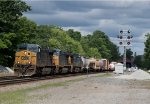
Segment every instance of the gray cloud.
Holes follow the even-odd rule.
[[[132,0],[110,1],[112,0],[102,1],[83,1],[85,0],[79,1],[65,1],[61,0],[57,1],[51,1],[47,0],[43,1],[29,1],[25,0],[28,4],[32,6],[32,11],[29,12],[24,14],[26,16],[32,20],[39,24],[53,24],[58,25],[64,28],[65,29],[72,28],[76,30],[81,31],[83,35],[86,35],[91,33],[95,30],[100,30],[106,33],[110,38],[113,42],[117,44],[118,42],[116,39],[120,29],[130,29],[132,32],[134,37],[133,42],[133,46],[137,48],[133,48],[134,51],[138,51],[138,54],[142,54],[144,49],[144,43],[145,39],[143,35],[150,31],[150,24],[149,26],[150,20],[150,13],[149,15],[150,7],[150,1],[140,1],[136,0],[136,1]]]

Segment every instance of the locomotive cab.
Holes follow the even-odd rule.
[[[16,75],[19,76],[28,76],[28,75],[30,76],[34,74],[35,72],[37,60],[36,61],[37,56],[36,58],[38,52],[42,51],[41,50],[40,46],[36,44],[22,44],[18,45],[18,48],[16,53],[15,56],[14,70]]]

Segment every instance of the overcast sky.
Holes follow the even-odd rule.
[[[131,49],[138,54],[143,54],[144,50],[144,41],[146,40],[145,35],[146,33],[150,32],[150,1],[146,0],[138,1],[140,0],[102,0],[104,1],[96,0],[95,1],[89,0],[65,0],[29,0],[25,0],[29,6],[30,5],[32,7],[32,11],[25,13],[25,16],[34,21],[38,24],[52,24],[57,25],[62,27],[66,30],[71,28],[75,30],[79,31],[84,35],[90,34],[94,31],[96,30],[100,30],[106,33],[113,42],[118,45],[118,39],[116,38],[119,33],[120,29],[130,29],[133,36],[132,46]],[[120,50],[122,54],[122,50],[120,49]]]

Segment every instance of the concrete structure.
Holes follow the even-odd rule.
[[[123,74],[124,68],[122,63],[119,63],[115,64],[115,69],[114,73],[119,74]]]

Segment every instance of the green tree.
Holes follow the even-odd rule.
[[[23,12],[25,12],[29,10],[30,10],[30,6],[27,5],[24,1],[16,0],[3,0],[5,1],[0,1],[0,53],[1,57],[0,60],[0,64],[4,65],[8,65],[11,66],[13,62],[13,57],[12,57],[14,54],[14,44],[16,44],[16,41],[14,41],[17,36],[16,31],[16,25],[15,25],[16,23],[20,18],[23,14]]]
[[[100,54],[98,49],[96,48],[89,48],[88,53],[87,51],[87,55],[88,57],[99,58],[100,59],[101,58],[101,54]]]
[[[31,39],[31,43],[36,43],[42,46],[43,47],[47,48],[48,47],[53,50],[53,49],[58,48],[63,51],[68,51],[73,53],[77,53],[84,54],[83,48],[82,47],[79,41],[77,41],[70,37],[69,34],[59,27],[46,25],[41,25],[37,27],[36,31],[36,35],[34,39]]]
[[[73,29],[69,29],[67,32],[71,38],[72,38],[77,41],[80,41],[81,37],[81,33],[78,31],[74,31]]]
[[[24,14],[22,13],[25,12],[29,10],[30,10],[30,6],[26,5],[26,3],[22,1],[18,0],[1,0],[0,3],[0,25],[1,23],[0,28],[0,32],[9,32],[13,31],[13,25],[19,18],[20,17]]]
[[[126,55],[127,59],[131,60],[133,57],[133,53],[130,48],[128,49],[126,49]]]
[[[134,57],[134,63],[136,66],[140,68],[144,68],[145,66],[144,58],[143,55],[138,55]]]
[[[146,66],[148,68],[150,68],[150,33],[149,33],[147,34],[146,35],[147,39],[145,43],[144,56],[145,62],[147,63]]]
[[[98,30],[97,30],[95,31],[94,31],[92,36],[89,36],[90,40],[89,41],[90,46],[93,47],[97,48],[99,51],[102,57],[103,58],[107,58],[107,59],[115,61],[118,60],[120,54],[119,53],[118,47],[110,41],[108,36],[103,32]],[[116,53],[113,53],[114,52]]]

